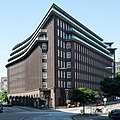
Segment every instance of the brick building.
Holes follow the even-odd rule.
[[[56,5],[53,4],[37,28],[31,36],[27,39],[13,47],[12,52],[8,60],[8,64],[6,65],[7,69],[8,85],[8,95],[10,102],[16,105],[22,105],[35,107],[39,107],[43,105],[48,105],[51,107],[61,106],[64,105],[67,98],[67,94],[70,89],[80,87],[85,87],[100,91],[100,82],[103,78],[111,75],[111,70],[106,70],[105,67],[107,66],[111,66],[113,60],[110,56],[110,52],[107,48],[107,46],[100,37],[86,27],[78,21]]]

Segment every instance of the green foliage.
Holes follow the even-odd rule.
[[[2,90],[1,94],[0,99],[1,100],[6,102],[7,100],[7,91],[6,90]]]
[[[104,93],[106,97],[108,97],[112,96],[113,92],[112,94],[113,88],[112,84],[113,80],[112,78],[105,78],[104,80],[100,82],[101,88],[101,89]]]
[[[120,72],[117,72],[115,75],[116,80],[117,79],[120,79]]]
[[[73,89],[73,91],[69,94],[69,98],[74,102],[79,102],[83,104],[83,113],[85,113],[85,104],[87,103],[91,103],[97,101],[100,96],[99,96],[98,92],[87,88],[77,88]]]
[[[73,90],[70,95],[70,99],[74,101],[75,102],[79,102],[84,104],[88,102],[90,103],[94,102],[100,97],[98,93],[98,92],[95,91],[87,88],[77,88],[73,89]]]
[[[102,81],[100,82],[101,86],[101,89],[106,97],[111,97],[113,94],[113,96],[117,96],[120,97],[120,72],[118,72],[115,74],[115,78],[114,79],[112,78],[106,78]]]

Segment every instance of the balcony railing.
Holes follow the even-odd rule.
[[[40,32],[47,32],[47,29],[40,29],[39,33]]]
[[[67,36],[63,38],[66,40],[76,39],[76,36],[72,35],[73,36]]]
[[[42,40],[40,41],[44,40],[47,41],[48,39],[48,37],[37,37],[36,40]]]

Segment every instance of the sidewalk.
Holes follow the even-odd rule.
[[[104,117],[108,117],[108,112],[110,112],[106,110],[110,110],[111,112],[111,110],[116,108],[120,108],[120,100],[116,100],[118,101],[114,101],[108,102],[106,106],[92,106],[91,105],[92,109],[97,108],[103,108],[103,113],[101,113],[97,115],[98,114],[94,115],[96,114],[81,115],[80,114],[73,116],[73,119],[76,120],[88,120],[92,119],[90,120],[94,119],[92,120],[102,117],[100,116]],[[91,107],[89,106],[87,107],[85,108],[87,108]]]
[[[96,117],[98,116],[96,115],[75,115],[77,116],[73,116],[73,120],[91,120],[95,118]]]

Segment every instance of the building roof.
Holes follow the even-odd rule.
[[[80,29],[87,34],[91,34],[89,35],[100,42],[98,43],[101,43],[106,47],[104,43],[102,43],[103,39],[98,36],[93,32],[86,27],[78,21],[63,10],[59,7],[57,5],[53,4],[50,8],[45,16],[37,28],[33,33],[32,35],[22,42],[17,44],[12,50],[12,54],[11,52],[10,57],[8,60],[8,64],[5,66],[7,67],[12,64],[24,58],[29,54],[32,49],[36,44],[36,43],[41,41],[37,40],[37,38],[40,32],[42,31],[43,27],[49,18],[52,14],[58,15],[58,16],[67,20],[72,24],[73,24]]]

